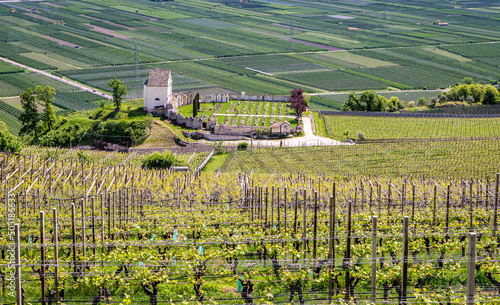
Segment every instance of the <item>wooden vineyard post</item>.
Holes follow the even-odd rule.
[[[273,228],[274,224],[274,200],[275,192],[275,188],[276,187],[272,186],[272,191],[271,200],[270,205],[271,203],[271,220],[270,227]]]
[[[370,181],[369,199],[370,214],[373,214],[373,186]]]
[[[448,185],[447,190],[446,208],[445,222],[445,226],[446,240],[448,240],[449,216],[450,198],[450,191],[451,185]]]
[[[475,270],[476,248],[476,233],[472,232],[469,235],[469,245],[468,260],[467,291],[466,304],[474,304],[475,294]]]
[[[264,218],[263,217],[263,189],[264,188],[260,187],[259,202],[259,215],[261,226]]]
[[[378,201],[377,199],[378,203],[377,202],[378,206],[378,215],[380,215],[381,211],[381,205],[382,199],[381,201],[382,190],[381,186],[377,181],[377,189]]]
[[[304,263],[304,267],[306,263],[307,251],[307,193],[306,189],[304,189],[303,194],[303,247]]]
[[[473,222],[473,211],[474,213],[473,204],[473,193],[472,195],[473,189],[473,182],[471,181],[469,185],[469,189],[470,193],[469,196],[469,231],[472,232],[474,231]]]
[[[265,200],[265,215],[264,228],[267,229],[268,223],[268,199],[269,191],[268,193],[268,188],[266,185]]]
[[[350,263],[351,255],[351,232],[352,210],[352,202],[348,201],[347,221],[346,242],[346,252],[344,261],[345,275],[345,285],[346,289],[345,300],[349,300],[351,287],[350,277],[350,273],[349,270],[351,262]]]
[[[497,213],[499,197],[499,173],[496,173],[495,178],[495,189],[494,193],[493,220],[493,236],[496,236],[497,230]]]
[[[295,196],[294,214],[294,234],[298,233],[297,232],[297,225],[298,207],[298,199],[299,193],[297,189]]]
[[[401,214],[404,214],[404,209],[406,205],[406,178],[405,178],[402,186],[402,190],[400,195],[401,199]]]
[[[287,189],[285,186],[284,191],[284,232],[288,231],[287,230],[287,223],[288,219],[287,212],[287,207],[288,203],[287,198]]]
[[[95,220],[96,216],[95,209],[95,197],[93,197],[91,198],[92,216],[92,237],[93,241],[92,246],[93,252],[94,258],[96,254],[96,239]]]
[[[251,191],[250,204],[251,223],[253,223],[254,217],[254,190],[252,187]]]
[[[331,303],[334,293],[334,287],[333,274],[335,267],[335,253],[334,249],[335,233],[335,184],[333,184],[333,193],[330,199],[330,204],[329,227],[329,252],[328,256],[329,262],[329,303]]]
[[[415,184],[412,183],[412,220],[411,218],[413,224],[414,220],[415,212],[415,205],[416,195]]]
[[[371,264],[371,302],[376,305],[376,274],[377,266],[376,268],[377,248],[377,216],[372,216],[372,243]]]
[[[58,252],[59,250],[58,245],[58,224],[57,209],[53,208],[53,223],[54,229],[53,227],[54,245],[54,281],[56,292],[56,299],[59,299],[59,271]]]
[[[406,215],[403,219],[403,247],[402,270],[402,278],[401,303],[406,305],[407,301],[407,292],[408,270],[408,259],[409,241],[408,237],[409,229],[409,219]]]
[[[490,182],[488,181],[486,185],[485,196],[485,208],[487,212],[489,208],[489,194]]]
[[[81,209],[81,220],[82,230],[81,235],[82,247],[83,261],[82,272],[86,271],[85,270],[86,258],[86,238],[85,221],[86,223],[85,215],[86,203],[85,199],[82,200]]]
[[[115,219],[116,219],[115,215],[115,211],[116,199],[117,195],[116,190],[114,193],[113,191],[113,195],[112,210],[112,223],[113,233],[115,229]],[[112,235],[112,239],[114,240],[114,232]]]
[[[107,199],[108,203],[107,213],[108,215],[108,231],[107,229],[108,241],[111,237],[111,193],[108,193]]]
[[[20,251],[21,253],[20,233],[20,229],[19,224],[15,224],[15,240],[16,244],[15,253],[16,275],[15,279],[16,281],[16,305],[22,305],[23,303],[22,289],[21,278],[21,258]]]
[[[100,196],[100,222],[101,228],[100,232],[101,242],[101,254],[105,253],[104,252],[104,211],[104,201],[106,196],[101,193]]]
[[[318,194],[316,191],[314,194],[314,206],[313,233],[313,260],[317,259],[316,258],[317,250],[317,219],[318,199]]]
[[[437,195],[437,187],[438,186],[434,185],[433,202],[433,226],[435,226],[436,222],[436,211]]]
[[[391,184],[389,181],[388,188],[388,192],[387,209],[387,215],[390,216],[390,211],[392,203],[391,194],[392,196],[391,191]]]
[[[73,202],[71,205],[72,213],[71,218],[72,216],[72,235],[73,259],[73,264],[74,272],[77,273],[77,261],[76,236],[76,226],[75,221],[76,223],[75,206]]]
[[[40,264],[40,268],[41,290],[41,301],[42,305],[46,305],[46,272],[45,274],[46,267],[46,263],[45,258],[46,260],[45,249],[45,222],[44,211],[40,211]]]
[[[277,229],[279,233],[280,231],[281,226],[280,211],[280,188],[278,188],[277,191]]]

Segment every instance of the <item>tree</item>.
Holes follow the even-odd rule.
[[[463,79],[463,83],[469,85],[474,84],[473,78],[471,77],[466,77]]]
[[[296,112],[296,114],[297,118],[301,117],[303,112],[307,109],[307,103],[305,99],[304,98],[304,91],[301,89],[295,89],[291,91],[290,98],[291,106]]]
[[[369,90],[367,91],[363,91],[360,96],[357,93],[353,92],[350,93],[346,102],[343,107],[343,111],[385,111],[387,103],[387,99],[384,97],[375,93],[375,91]]]
[[[351,92],[349,95],[347,100],[343,107],[342,111],[362,111],[361,108],[359,95],[354,92]]]
[[[22,146],[20,141],[9,133],[7,125],[2,121],[0,121],[0,151],[6,151],[14,153],[18,153],[21,149]]]
[[[123,98],[127,93],[127,89],[123,81],[118,80],[115,76],[114,78],[107,82],[108,84],[111,88],[113,92],[112,95],[113,97],[113,101],[116,106],[116,108],[119,108],[123,99]]]
[[[391,97],[389,100],[387,108],[388,113],[389,112],[394,112],[404,108],[404,106],[402,102],[400,101],[398,97]]]
[[[53,98],[56,93],[54,88],[49,86],[42,87],[40,86],[35,87],[36,98],[38,101],[44,108],[42,116],[42,120],[44,123],[44,129],[49,131],[53,129],[57,123],[57,119],[54,111],[52,105]]]
[[[500,94],[498,90],[494,87],[490,85],[487,85],[485,88],[485,92],[482,103],[485,105],[489,105],[498,104],[500,103]]]
[[[196,117],[198,113],[198,112],[200,109],[199,97],[199,93],[197,93],[194,99],[193,104],[193,117]]]
[[[22,136],[25,135],[29,135],[33,134],[36,139],[40,130],[40,126],[39,124],[40,118],[37,107],[36,98],[31,88],[29,88],[20,95],[21,105],[24,111],[21,115],[19,119],[21,121],[22,127],[19,134]]]

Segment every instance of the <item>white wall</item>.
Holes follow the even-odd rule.
[[[155,106],[162,106],[168,103],[168,99],[171,94],[172,90],[171,86],[167,87],[156,87],[148,86],[144,85],[144,108],[147,108],[148,111],[151,112],[153,111]],[[159,101],[154,99],[159,98]]]

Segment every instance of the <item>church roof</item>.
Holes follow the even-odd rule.
[[[169,82],[171,78],[171,71],[167,69],[153,69],[149,71],[149,75],[148,79],[144,82],[145,85],[154,86],[168,86]]]

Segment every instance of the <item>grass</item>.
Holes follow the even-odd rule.
[[[327,133],[325,126],[322,115],[321,117],[318,112],[313,111],[312,113],[315,126],[314,134],[320,136],[327,137],[331,136]]]
[[[214,172],[219,169],[223,165],[230,154],[228,153],[223,153],[225,154],[215,155],[213,156],[202,171],[203,172]]]

